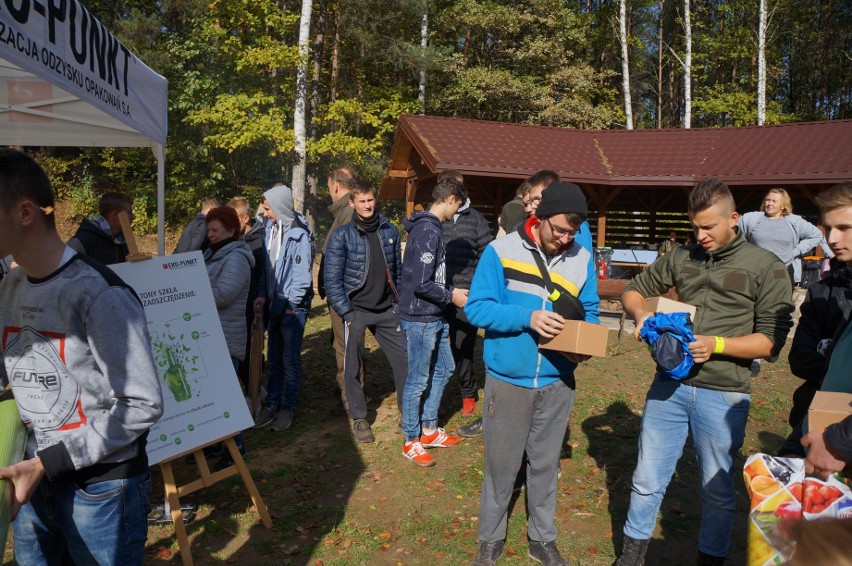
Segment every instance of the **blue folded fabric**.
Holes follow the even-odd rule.
[[[646,319],[640,333],[643,340],[650,346],[652,358],[657,362],[658,372],[664,378],[679,380],[687,378],[694,364],[694,360],[688,346],[690,342],[694,342],[693,326],[689,313],[683,312],[676,313],[658,313]]]

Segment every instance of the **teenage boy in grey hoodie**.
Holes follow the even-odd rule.
[[[163,401],[143,308],[136,294],[115,273],[63,243],[54,227],[54,193],[44,172],[29,156],[16,150],[0,149],[0,258],[10,253],[19,266],[0,282],[0,331],[4,359],[0,366],[0,391],[10,384],[23,421],[28,427],[25,460],[0,470],[0,478],[10,479],[14,486],[13,504],[15,561],[21,564],[142,564],[146,540],[148,498],[151,486],[145,447],[148,430],[161,417]]]
[[[267,396],[265,406],[256,419],[255,426],[260,428],[271,424],[272,430],[283,430],[292,427],[302,380],[301,347],[307,317],[313,295],[313,280],[312,276],[313,250],[312,234],[303,218],[295,212],[291,189],[284,185],[277,185],[264,193],[263,209],[265,217],[271,222],[266,233],[266,247],[268,254],[267,290],[269,299]],[[262,308],[267,300],[260,296],[254,303]]]

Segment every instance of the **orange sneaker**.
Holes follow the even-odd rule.
[[[443,428],[438,428],[432,433],[427,435],[422,433],[420,442],[424,448],[437,447],[449,447],[457,445],[460,441],[459,437],[448,435]]]
[[[463,405],[461,415],[465,416],[469,416],[475,414],[476,408],[476,398],[463,398]]]
[[[434,466],[436,462],[433,457],[426,452],[422,444],[418,441],[412,441],[411,443],[403,443],[402,454],[416,465],[424,467]]]

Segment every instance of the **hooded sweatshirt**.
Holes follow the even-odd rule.
[[[278,185],[264,193],[264,197],[278,219],[271,223],[266,234],[266,246],[269,257],[269,269],[267,277],[267,288],[271,314],[281,314],[286,310],[309,309],[313,294],[312,266],[313,262],[313,242],[312,235],[304,219],[295,212],[293,202],[291,189],[284,185]]]
[[[433,214],[427,211],[416,211],[410,218],[404,219],[403,224],[405,229],[409,234],[403,259],[400,291],[399,316],[405,320],[419,322],[431,322],[442,319],[443,310],[451,302],[453,288],[447,282],[444,250],[441,221]]]

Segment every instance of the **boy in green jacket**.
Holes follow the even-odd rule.
[[[738,215],[729,188],[716,178],[702,181],[689,195],[688,211],[698,245],[680,247],[660,258],[630,283],[622,298],[625,311],[636,321],[635,338],[647,317],[654,314],[644,310],[643,300],[663,293],[674,286],[681,301],[697,307],[694,323],[695,341],[688,346],[696,365],[683,381],[665,380],[658,373],[645,400],[637,465],[633,475],[631,500],[624,532],[624,551],[617,564],[621,566],[641,565],[655,526],[660,506],[687,437],[691,432],[700,470],[702,501],[698,564],[722,564],[729,548],[735,508],[733,477],[734,458],[742,445],[750,404],[750,362],[755,358],[765,358],[778,354],[792,325],[790,287],[786,266],[773,254],[748,243],[737,227]]]

